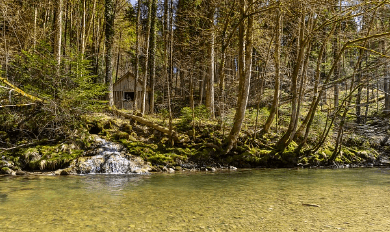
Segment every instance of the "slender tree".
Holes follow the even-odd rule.
[[[275,35],[276,33],[274,58],[275,64],[275,74],[274,95],[273,100],[271,108],[270,113],[263,127],[263,132],[261,133],[268,133],[272,123],[274,120],[279,104],[280,75],[280,49],[281,41],[282,15],[279,7],[276,11],[276,20]]]
[[[105,3],[105,13],[104,11],[105,19],[105,36],[106,54],[105,58],[106,64],[106,73],[105,82],[108,86],[108,93],[109,105],[112,106],[114,105],[113,87],[112,66],[112,59],[114,36],[115,32],[114,28],[115,16],[115,7],[113,1],[114,0],[106,0]]]
[[[239,27],[239,89],[237,103],[236,113],[234,119],[234,123],[229,135],[227,142],[226,148],[224,152],[227,153],[231,150],[236,143],[245,117],[245,113],[247,105],[248,100],[250,83],[251,75],[252,57],[253,41],[253,15],[250,14],[253,0],[240,0],[240,8],[241,18],[243,18],[247,15],[249,15],[247,19],[247,25],[246,27],[243,20]]]
[[[154,112],[154,104],[155,100],[154,98],[155,92],[155,88],[156,68],[156,24],[157,4],[157,0],[152,0],[151,23],[150,45],[151,49],[150,50],[150,90],[149,101],[150,113],[153,114]]]
[[[154,0],[148,0],[148,14],[146,32],[146,37],[145,42],[146,40],[145,55],[145,64],[144,71],[143,86],[142,93],[141,112],[143,114],[145,114],[146,108],[146,100],[147,90],[148,70],[149,59],[150,39],[151,28],[152,12],[152,1]]]

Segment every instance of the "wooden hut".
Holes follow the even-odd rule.
[[[135,94],[137,94],[137,101],[138,109],[142,108],[141,107],[142,99],[141,100],[142,94],[142,90],[143,84],[139,79],[137,85],[137,89],[135,92],[135,77],[133,73],[128,72],[115,82],[113,87],[114,97],[114,102],[115,106],[119,109],[123,109],[132,110],[134,106],[134,102]],[[145,110],[148,111],[149,109],[149,93],[147,93],[146,96],[146,103]],[[148,88],[146,92],[149,92]]]

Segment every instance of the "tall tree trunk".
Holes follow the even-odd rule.
[[[149,101],[150,113],[154,115],[154,106],[155,98],[154,100],[155,82],[155,78],[156,72],[155,68],[156,64],[156,24],[157,4],[157,0],[153,0],[152,7],[151,31],[150,41],[151,45],[150,58],[150,90]]]
[[[356,81],[356,85],[359,86],[358,89],[358,91],[356,97],[356,108],[355,106],[356,114],[356,121],[359,125],[360,124],[362,123],[361,118],[361,103],[362,87],[360,84],[362,80],[362,62],[360,58],[359,62],[358,67],[358,72]],[[363,49],[359,49],[359,57],[361,57],[363,54]]]
[[[63,0],[57,0],[56,3],[56,11],[55,30],[55,37],[54,50],[54,54],[56,58],[57,64],[57,75],[61,74],[60,73],[61,55],[62,35],[62,18],[63,4]]]
[[[335,32],[334,30],[333,48],[333,60],[335,60],[337,59],[339,43],[338,45],[338,27],[337,25]],[[339,84],[336,82],[333,87],[334,87],[334,108],[337,108],[339,103]],[[334,71],[334,76],[333,80],[336,81],[340,78],[340,65],[338,61]]]
[[[322,98],[324,91],[323,87],[319,92],[319,86],[321,78],[325,78],[326,74],[324,68],[321,70],[322,63],[326,62],[325,61],[326,51],[327,44],[329,39],[333,33],[336,27],[336,24],[333,24],[332,30],[328,35],[324,35],[325,37],[322,43],[321,49],[320,49],[318,58],[317,59],[316,72],[315,82],[313,92],[313,99],[311,103],[310,108],[306,116],[301,125],[297,131],[297,134],[300,134],[305,128],[305,133],[303,139],[297,148],[297,152],[299,152],[305,144],[307,140],[316,111],[316,110]],[[337,56],[335,59],[339,59]]]
[[[276,14],[276,28],[275,51],[274,55],[275,67],[275,76],[274,95],[272,105],[270,110],[270,114],[267,119],[265,124],[264,124],[262,133],[268,133],[272,123],[274,120],[276,113],[277,109],[278,110],[279,103],[280,77],[280,50],[281,40],[282,16],[280,10],[280,8],[278,8]]]
[[[141,6],[142,2],[143,1],[139,0],[137,4],[137,12],[136,35],[136,51],[135,70],[134,94],[134,104],[133,109],[135,113],[138,109],[138,91],[139,71],[139,66],[140,43],[140,35],[141,31],[140,27],[141,23],[140,19],[141,13]]]
[[[204,72],[202,72],[202,79],[199,85],[200,90],[200,94],[199,105],[202,105],[203,103],[204,93],[205,85],[206,77],[206,73]]]
[[[114,105],[113,87],[112,68],[112,57],[113,47],[114,33],[115,33],[114,29],[115,13],[114,15],[115,10],[113,0],[106,0],[105,3],[105,34],[106,56],[106,71],[105,82],[108,86],[108,93],[109,105],[112,106]]]
[[[214,23],[213,25],[214,17],[214,7],[210,15],[209,20],[213,21],[211,23],[211,33],[209,45],[209,58],[210,62],[209,71],[209,75],[207,81],[206,103],[206,107],[209,109],[211,118],[214,119],[215,115],[214,108],[214,90],[215,70],[215,42]]]
[[[147,26],[146,30],[147,30],[145,41],[146,39],[145,58],[145,66],[144,70],[143,87],[142,94],[141,113],[144,114],[145,114],[146,108],[146,100],[147,90],[148,70],[149,57],[150,39],[151,26],[152,12],[152,1],[154,0],[148,0],[148,15]]]
[[[81,45],[81,53],[82,59],[84,58],[85,54],[86,32],[86,0],[83,0],[83,11],[82,24],[82,28]]]
[[[241,17],[244,18],[246,14],[249,15],[247,19],[247,23],[246,34],[245,31],[245,26],[244,21],[240,23],[239,30],[239,88],[237,104],[236,113],[234,118],[234,122],[227,141],[227,145],[224,153],[228,153],[233,147],[236,143],[245,117],[245,113],[248,99],[250,85],[253,48],[253,16],[247,10],[247,5],[252,6],[253,0],[240,0]]]
[[[304,8],[300,8],[303,10],[300,17],[299,30],[300,31],[297,45],[296,60],[293,61],[294,65],[293,68],[293,72],[291,78],[291,85],[292,101],[290,121],[289,126],[286,132],[281,139],[277,142],[276,146],[276,150],[280,152],[284,151],[291,141],[295,134],[297,126],[299,109],[298,108],[298,78],[301,68],[304,55],[305,48],[307,44],[307,41],[304,41],[305,19]],[[292,58],[295,59],[295,57]]]
[[[172,146],[174,146],[173,134],[173,126],[172,122],[173,120],[171,102],[171,95],[170,86],[171,86],[170,82],[173,78],[173,28],[173,0],[171,0],[170,3],[170,17],[169,22],[170,20],[169,37],[169,75],[167,75],[167,85],[168,89],[167,93],[168,97],[168,101],[169,119],[169,137],[171,145]]]
[[[34,28],[33,43],[33,47],[34,51],[36,50],[37,36],[37,24],[38,10],[38,6],[35,6],[34,13]]]
[[[122,37],[122,33],[120,30],[119,35],[119,42],[117,46],[118,46],[118,50],[117,54],[116,65],[115,80],[114,84],[118,79],[118,77],[120,65],[121,51],[121,45],[120,45]]]
[[[389,90],[390,92],[389,76],[388,65],[386,61],[385,60],[383,67],[383,81],[385,97],[384,112],[385,113],[387,114],[390,113],[390,95]],[[382,45],[382,54],[386,54],[386,40],[384,39],[381,41]]]

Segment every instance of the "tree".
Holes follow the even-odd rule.
[[[151,114],[154,114],[154,104],[155,100],[154,98],[155,92],[155,88],[156,68],[156,24],[157,4],[157,0],[152,0],[151,22],[151,27],[150,44],[151,48],[150,53],[150,90],[149,105]]]
[[[148,0],[148,14],[146,32],[146,37],[145,42],[146,40],[145,55],[144,75],[143,82],[142,96],[141,109],[141,113],[145,115],[146,105],[147,83],[148,77],[148,69],[149,59],[150,39],[151,28],[152,12],[152,1],[155,1],[153,0]]]
[[[229,135],[227,139],[227,143],[226,148],[224,152],[227,153],[231,150],[236,143],[240,132],[245,115],[249,93],[251,75],[253,40],[253,16],[250,14],[252,6],[253,0],[240,0],[240,6],[241,18],[243,19],[246,15],[250,15],[247,20],[247,24],[245,27],[244,21],[241,21],[239,28],[239,87],[236,112],[234,119],[234,123]]]
[[[113,40],[115,32],[114,28],[115,16],[115,6],[113,2],[113,0],[106,0],[105,3],[105,34],[106,56],[106,75],[105,82],[108,86],[109,101],[109,105],[112,106],[114,105],[113,87],[112,66],[113,44]]]
[[[276,23],[275,31],[276,35],[275,44],[275,51],[274,55],[275,67],[275,78],[274,91],[274,95],[270,113],[263,127],[263,129],[262,133],[268,133],[272,123],[274,120],[279,104],[279,98],[280,92],[279,94],[280,84],[280,49],[281,41],[282,15],[280,11],[280,8],[277,9],[276,20],[275,19]]]
[[[57,68],[57,72],[59,76],[61,61],[61,57],[62,33],[62,20],[63,4],[63,0],[59,0],[57,1],[56,2],[56,14],[55,31],[56,31],[55,36],[54,51],[57,62],[58,67]]]

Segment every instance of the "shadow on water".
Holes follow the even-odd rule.
[[[3,193],[0,193],[0,202],[4,203],[5,201],[6,203],[7,199],[8,195]]]

